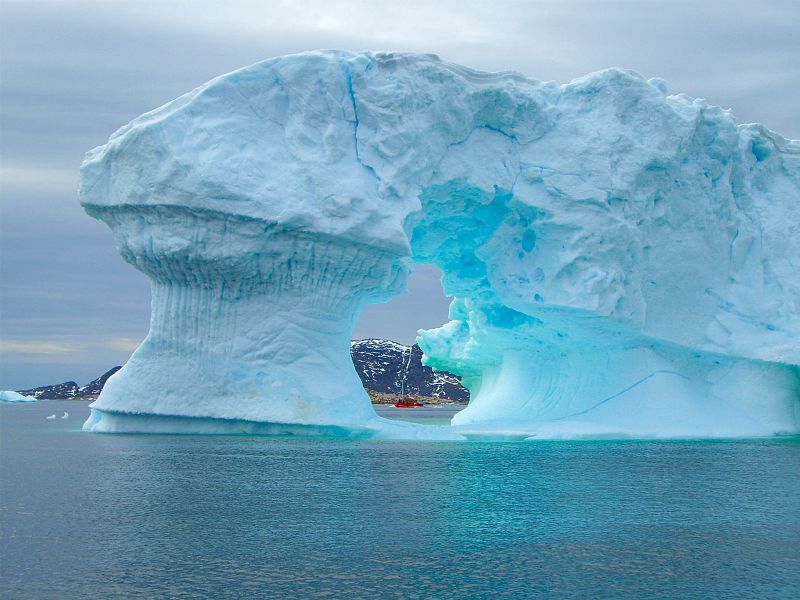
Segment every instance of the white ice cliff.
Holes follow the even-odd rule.
[[[121,256],[152,279],[152,321],[149,335],[122,370],[108,381],[85,427],[95,431],[230,431],[428,437],[517,436],[521,438],[751,436],[798,433],[800,420],[800,146],[758,125],[737,125],[729,112],[683,95],[668,95],[664,82],[613,68],[562,85],[534,81],[513,73],[482,73],[425,55],[317,52],[272,59],[222,76],[123,127],[85,159],[81,174],[81,200],[87,212],[112,227]],[[376,417],[350,361],[349,342],[353,324],[365,304],[384,301],[402,292],[413,262],[436,263],[444,272],[444,291],[453,297],[449,324],[419,335],[429,365],[462,375],[473,399],[449,429],[394,425]]]

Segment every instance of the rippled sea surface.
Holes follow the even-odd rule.
[[[1,597],[15,598],[800,598],[800,440],[719,442],[556,442],[510,443],[329,441],[248,437],[109,435],[80,433],[80,424],[88,412],[84,402],[42,402],[30,405],[0,405],[0,472]],[[436,423],[447,418],[447,408],[400,415]],[[45,419],[67,410],[69,419]]]

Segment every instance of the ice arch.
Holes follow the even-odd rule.
[[[112,227],[122,256],[152,279],[152,321],[149,336],[94,404],[86,429],[98,431],[240,431],[336,433],[347,435],[434,435],[424,428],[390,425],[376,417],[349,360],[348,343],[354,321],[364,304],[388,299],[402,290],[413,259],[442,267],[446,292],[455,296],[448,325],[419,335],[430,364],[463,374],[474,398],[445,435],[466,437],[490,433],[530,436],[747,436],[797,432],[800,391],[800,145],[756,125],[736,125],[730,113],[684,95],[667,95],[665,83],[613,68],[563,85],[534,81],[513,73],[481,73],[425,55],[316,52],[274,59],[222,76],[121,128],[106,145],[89,152],[82,168],[81,199],[87,212]]]

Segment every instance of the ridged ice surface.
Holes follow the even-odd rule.
[[[348,345],[353,323],[364,304],[386,300],[403,290],[412,261],[434,263],[444,271],[444,290],[454,297],[449,324],[419,335],[429,365],[461,375],[473,398],[447,433],[403,429],[402,436],[620,437],[751,436],[797,433],[800,408],[800,144],[755,125],[737,125],[730,113],[684,95],[667,95],[665,83],[613,68],[563,85],[534,81],[513,73],[481,73],[424,55],[321,52],[277,58],[225,75],[132,122],[88,155],[82,170],[81,198],[88,213],[110,224],[123,257],[154,280],[151,333],[121,372],[109,380],[86,427],[97,430],[191,430],[194,416],[226,423],[287,424],[391,435],[398,427],[376,418],[350,362]]]

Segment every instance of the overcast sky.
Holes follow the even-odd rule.
[[[560,0],[530,1],[318,1],[69,1],[1,0],[0,15],[0,389],[16,389],[73,379],[83,384],[126,358],[148,330],[149,288],[146,278],[117,257],[109,230],[82,213],[76,194],[78,168],[86,151],[102,143],[119,126],[224,72],[281,54],[324,48],[434,52],[444,59],[487,70],[517,70],[533,78],[564,82],[601,68],[617,66],[666,79],[672,92],[684,92],[732,109],[740,122],[758,121],[788,137],[800,138],[797,99],[800,95],[800,1]],[[447,301],[442,295],[435,270],[426,267],[412,277],[410,295],[367,310],[356,328],[355,337],[386,337],[410,343],[419,327],[435,327],[446,320]]]

